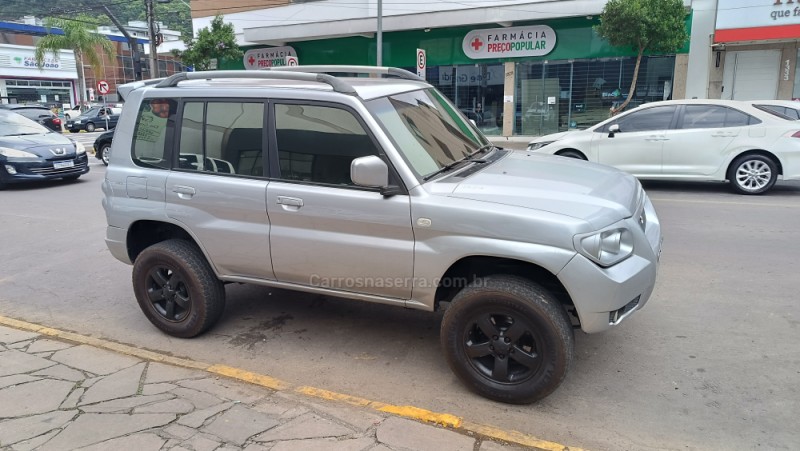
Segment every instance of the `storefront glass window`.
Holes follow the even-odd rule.
[[[795,69],[794,84],[792,98],[794,100],[800,100],[800,49],[798,49],[797,52],[796,65]]]
[[[635,65],[635,57],[584,60],[518,63],[516,67],[516,81],[514,135],[539,135],[574,129],[586,128],[609,117],[609,109],[623,103],[629,90]],[[642,60],[635,93],[627,108],[632,108],[641,104],[654,101],[671,99],[674,67],[674,56],[646,57]]]
[[[480,130],[487,135],[502,135],[503,89],[503,64],[496,64],[478,64],[428,67],[426,75],[427,80],[440,91],[448,97],[467,118],[473,120]]]

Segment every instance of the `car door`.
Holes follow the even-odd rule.
[[[270,237],[273,265],[277,279],[282,282],[409,300],[412,287],[414,243],[410,210],[410,200],[407,194],[384,196],[377,190],[358,187],[350,180],[350,164],[354,158],[382,153],[357,113],[343,106],[328,103],[276,101],[273,107],[274,116],[271,151],[273,178],[267,189],[267,206],[271,224]]]
[[[225,276],[274,280],[269,243],[270,223],[267,216],[266,191],[268,184],[263,157],[266,146],[265,117],[266,102],[245,100],[208,101],[200,100],[186,100],[180,108],[178,135],[178,154],[166,184],[166,208],[168,216],[184,225],[199,240],[218,273]]]
[[[655,176],[661,174],[663,144],[666,139],[665,132],[673,126],[677,107],[673,105],[659,105],[651,107],[643,107],[623,116],[619,120],[609,122],[597,133],[592,137],[592,145],[600,163],[616,167],[637,176]],[[615,124],[619,126],[619,132],[612,133],[608,130]]]
[[[749,123],[758,120],[743,112],[728,106],[707,104],[689,104],[684,106],[676,129],[668,131],[664,147],[664,157],[663,170],[665,175],[672,177],[693,177],[709,175],[717,171],[726,159],[726,152],[729,146]]]

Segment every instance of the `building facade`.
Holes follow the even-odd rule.
[[[80,87],[78,83],[78,71],[82,70],[86,80],[86,98],[92,101],[117,102],[116,85],[136,80],[136,63],[128,41],[119,31],[112,27],[101,27],[98,32],[104,35],[114,44],[116,55],[112,60],[98,48],[97,53],[102,59],[102,70],[96,73],[90,65],[78,68],[72,50],[62,50],[55,59],[48,51],[43,68],[36,67],[34,55],[36,43],[49,32],[39,20],[28,16],[18,22],[0,22],[0,103],[38,103],[61,108],[65,105],[74,105],[78,103]],[[185,70],[184,66],[168,52],[174,46],[162,46],[157,61],[160,76],[166,76]],[[141,76],[145,79],[151,78],[146,56],[148,40],[145,27],[140,23],[132,23],[130,32],[135,38],[144,62],[141,68]],[[111,87],[110,94],[103,98],[96,91],[97,82],[104,79]],[[166,31],[171,36],[179,32]],[[58,29],[50,31],[61,33]]]
[[[623,101],[630,87],[636,58],[632,49],[614,48],[593,31],[606,1],[565,0],[561,1],[473,1],[466,7],[464,3],[438,2],[410,4],[400,0],[384,0],[383,5],[383,24],[381,64],[416,71],[418,48],[425,51],[425,78],[444,93],[488,135],[536,135],[585,127],[608,117],[610,108]],[[259,1],[249,2],[250,10],[231,13],[215,10],[207,4],[201,13],[192,2],[195,31],[207,25],[217,12],[225,14],[225,21],[233,24],[240,44],[247,52],[243,61],[224,61],[219,67],[231,69],[258,68],[259,64],[271,64],[269,55],[285,54],[297,57],[301,65],[322,64],[377,65],[376,1],[328,0],[308,3],[287,2],[277,6],[266,0],[261,8],[253,6]],[[684,96],[686,91],[689,46],[673,55],[648,55],[643,59],[632,105]],[[691,26],[692,13],[689,9],[686,26]]]

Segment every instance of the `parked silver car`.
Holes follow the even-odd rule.
[[[171,335],[188,338],[205,332],[219,319],[225,305],[225,282],[251,283],[431,311],[445,309],[440,342],[450,367],[469,388],[489,398],[510,403],[529,403],[550,394],[564,379],[573,355],[573,326],[591,334],[611,329],[646,304],[655,286],[662,231],[654,208],[636,178],[618,170],[575,160],[501,149],[492,145],[440,92],[411,73],[393,68],[304,66],[291,70],[180,73],[156,82],[136,82],[119,88],[127,103],[115,134],[104,186],[108,248],[116,258],[133,266],[133,288],[140,307],[154,326]],[[393,78],[336,78],[324,72],[382,74]]]

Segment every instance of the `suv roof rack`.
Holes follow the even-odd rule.
[[[351,95],[356,95],[355,89],[349,84],[330,75],[318,73],[298,72],[259,71],[229,70],[223,71],[211,71],[187,72],[177,73],[164,79],[154,86],[157,88],[176,87],[181,81],[194,80],[217,79],[225,79],[229,78],[240,79],[279,79],[317,82],[327,84],[331,86],[335,92]]]
[[[378,75],[386,75],[395,76],[399,78],[425,82],[426,80],[413,73],[400,68],[376,66],[342,65],[309,65],[305,66],[280,66],[261,69],[266,70],[286,72],[332,73],[352,73]]]

